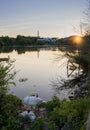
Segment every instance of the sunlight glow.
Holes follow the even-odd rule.
[[[75,36],[73,40],[74,43],[77,44],[81,44],[83,40],[84,39],[80,36]]]

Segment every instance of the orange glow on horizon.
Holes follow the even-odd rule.
[[[83,38],[80,36],[75,36],[73,40],[74,43],[77,44],[81,44],[83,42]]]

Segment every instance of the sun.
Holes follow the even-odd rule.
[[[74,43],[77,44],[81,44],[83,40],[81,36],[75,36],[73,40]]]

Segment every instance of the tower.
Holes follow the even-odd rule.
[[[39,31],[37,31],[37,36],[39,39]]]

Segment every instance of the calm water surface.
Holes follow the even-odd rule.
[[[14,49],[12,52],[8,53],[2,53],[1,52],[0,57],[5,57],[10,56],[11,58],[16,60],[14,64],[15,64],[15,68],[18,72],[15,78],[16,86],[17,87],[11,86],[10,88],[10,92],[16,95],[22,99],[27,95],[31,94],[32,93],[38,93],[40,97],[47,101],[48,100],[50,100],[53,95],[57,95],[58,96],[62,99],[62,98],[66,98],[67,94],[67,91],[61,91],[60,94],[57,94],[57,91],[52,87],[51,82],[52,81],[56,80],[57,77],[60,76],[63,78],[67,78],[67,71],[66,67],[67,59],[66,57],[61,57],[65,54],[56,48],[46,48],[48,49],[43,48],[41,49],[36,50],[38,51],[26,51],[25,53],[19,54]],[[20,77],[21,78],[25,78],[29,79],[25,82],[19,82]],[[58,54],[60,57],[59,61],[57,61]]]

